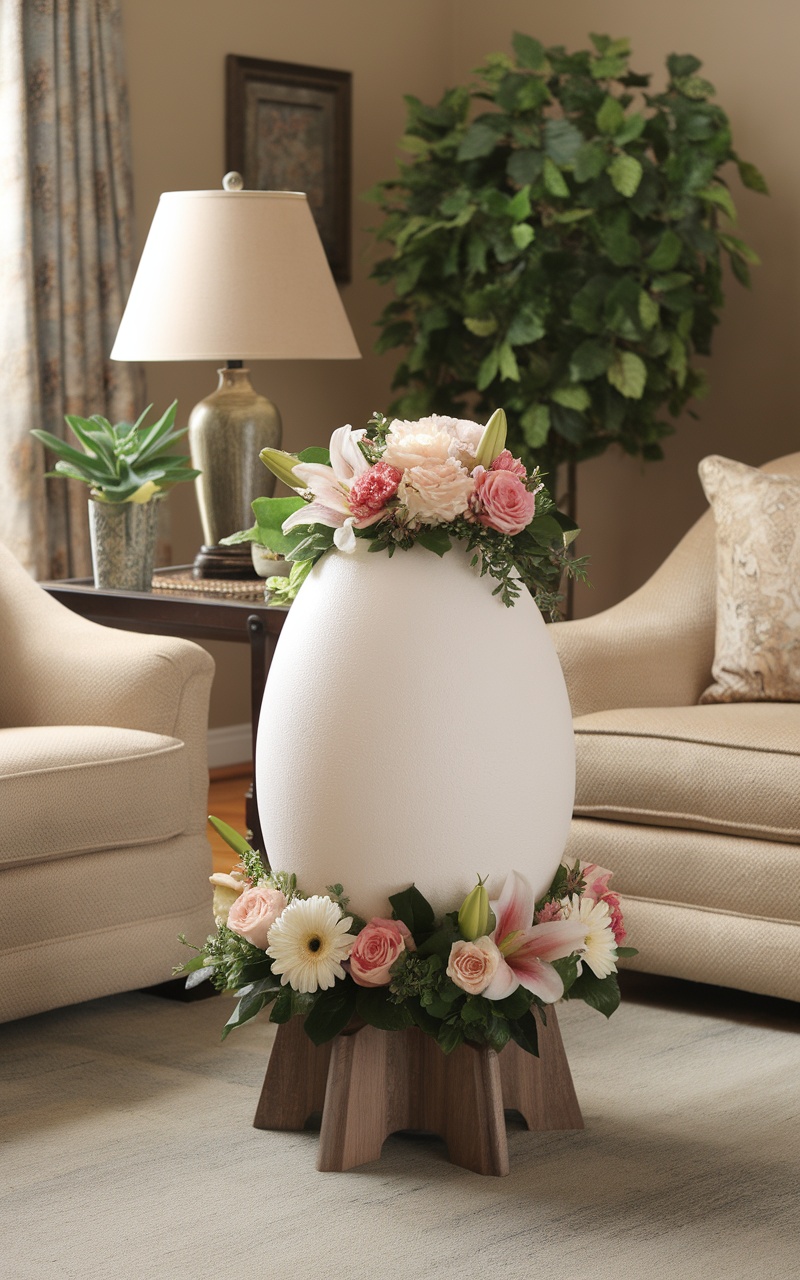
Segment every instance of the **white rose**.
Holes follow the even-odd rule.
[[[227,924],[228,914],[232,905],[249,885],[249,881],[243,873],[235,869],[230,874],[214,873],[209,877],[210,883],[214,886],[213,901],[213,911],[215,923]]]
[[[411,520],[430,525],[449,523],[467,509],[468,501],[474,487],[472,477],[455,458],[449,458],[444,461],[435,461],[412,467],[404,472],[398,491],[398,497],[407,509]]]
[[[382,460],[402,471],[412,466],[424,465],[428,461],[444,461],[449,455],[469,467],[473,462],[484,428],[479,424],[442,415],[431,415],[417,421],[393,420],[387,435],[387,448]]]

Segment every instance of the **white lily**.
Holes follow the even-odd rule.
[[[356,541],[353,526],[364,527],[375,522],[382,513],[368,519],[358,521],[350,514],[349,493],[351,483],[370,468],[359,446],[359,442],[367,432],[363,429],[354,431],[349,424],[334,431],[330,443],[331,466],[317,463],[299,463],[292,469],[297,488],[310,490],[314,501],[290,515],[281,527],[284,533],[299,525],[322,524],[335,529],[334,542],[338,549],[349,552],[355,549]]]

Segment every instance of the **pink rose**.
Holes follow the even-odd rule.
[[[248,888],[238,897],[229,910],[227,924],[229,929],[262,950],[266,949],[268,932],[287,905],[287,899],[281,891],[265,885]]]
[[[355,479],[351,485],[348,498],[349,510],[358,519],[368,519],[384,508],[386,504],[396,493],[401,477],[401,471],[381,461],[372,466],[364,473]]]
[[[523,481],[526,477],[526,468],[520,459],[515,459],[508,449],[504,449],[493,461],[489,469],[493,471],[503,470],[508,471],[517,476]]]
[[[473,475],[475,485],[473,500],[470,504],[471,509],[476,512],[480,523],[501,533],[512,535],[519,533],[531,522],[535,512],[535,494],[528,491],[516,474],[504,469],[487,471],[477,467]]]
[[[452,945],[446,971],[447,975],[460,988],[469,994],[477,995],[484,991],[489,985],[497,970],[501,957],[499,949],[491,938],[485,936],[472,941],[457,940]]]
[[[391,980],[390,968],[405,950],[414,951],[416,947],[410,932],[406,925],[401,921],[376,917],[372,919],[358,935],[349,957],[351,976],[358,985],[369,987],[387,986]]]

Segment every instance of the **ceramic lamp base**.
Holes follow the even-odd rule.
[[[301,1130],[312,1113],[322,1112],[317,1168],[324,1172],[340,1172],[379,1159],[383,1142],[392,1133],[405,1130],[433,1132],[446,1141],[450,1162],[480,1174],[505,1177],[510,1171],[504,1111],[518,1111],[529,1130],[580,1129],[584,1127],[554,1009],[547,1009],[547,1026],[539,1029],[539,1058],[531,1056],[511,1040],[499,1054],[490,1048],[465,1044],[446,1056],[433,1039],[416,1028],[388,1032],[364,1025],[340,1034],[329,1044],[316,1047],[303,1031],[302,1019],[296,1016],[278,1028],[254,1122],[256,1128],[272,1130]]]
[[[250,543],[240,545],[226,546],[219,545],[213,546],[203,544],[193,562],[192,575],[195,579],[251,579],[256,580],[259,576],[254,567],[250,549]]]

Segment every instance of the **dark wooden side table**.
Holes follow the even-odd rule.
[[[41,582],[41,586],[61,603],[91,621],[135,632],[162,634],[196,640],[223,640],[249,644],[251,677],[251,720],[254,761],[257,727],[265,681],[276,643],[287,613],[287,607],[267,605],[263,599],[263,583],[259,580],[252,583],[210,581],[199,583],[192,582],[190,565],[156,570],[153,591],[144,593],[122,590],[96,589],[91,579],[70,579]],[[247,793],[246,818],[255,847],[265,853],[258,814],[255,777]],[[244,594],[250,586],[252,598]]]

